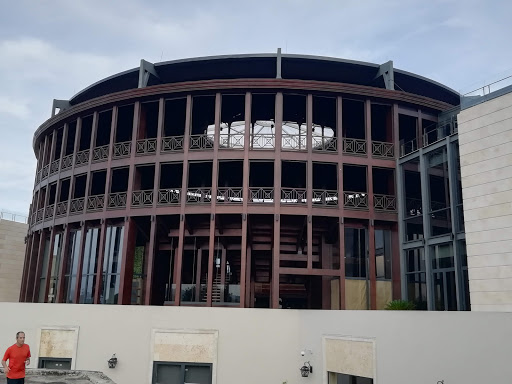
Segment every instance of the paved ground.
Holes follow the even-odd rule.
[[[38,369],[28,369],[25,381],[26,384],[116,384],[100,372],[72,371],[57,371]],[[3,374],[3,369],[0,369],[0,382],[5,377]]]

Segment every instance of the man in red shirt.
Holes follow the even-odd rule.
[[[7,384],[24,384],[25,372],[25,367],[30,364],[30,359],[31,355],[29,346],[25,342],[25,336],[24,332],[18,332],[16,335],[16,343],[7,349],[1,363],[7,378]],[[7,360],[9,360],[9,364],[7,367]]]

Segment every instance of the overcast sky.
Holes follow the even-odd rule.
[[[511,23],[512,1],[452,0],[336,0],[276,0],[158,1],[126,0],[118,1],[90,0],[78,1],[0,0],[0,209],[26,214],[31,200],[36,160],[31,146],[34,131],[50,116],[52,99],[68,99],[81,89],[109,75],[138,66],[141,58],[154,62],[208,55],[275,52],[280,46],[284,53],[292,53],[330,56],[377,63],[393,60],[395,67],[429,77],[458,91],[467,92],[484,84],[512,74]]]

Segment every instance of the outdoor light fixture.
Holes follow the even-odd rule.
[[[117,364],[118,360],[116,356],[116,354],[113,354],[111,358],[108,360],[108,364],[109,368],[115,368]]]
[[[302,378],[303,377],[308,377],[310,373],[314,372],[313,371],[313,367],[310,364],[308,360],[307,362],[305,362],[303,366],[300,369]]]

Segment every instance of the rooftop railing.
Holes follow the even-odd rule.
[[[28,224],[28,216],[16,213],[5,211],[0,211],[0,220],[3,220],[16,222]]]

